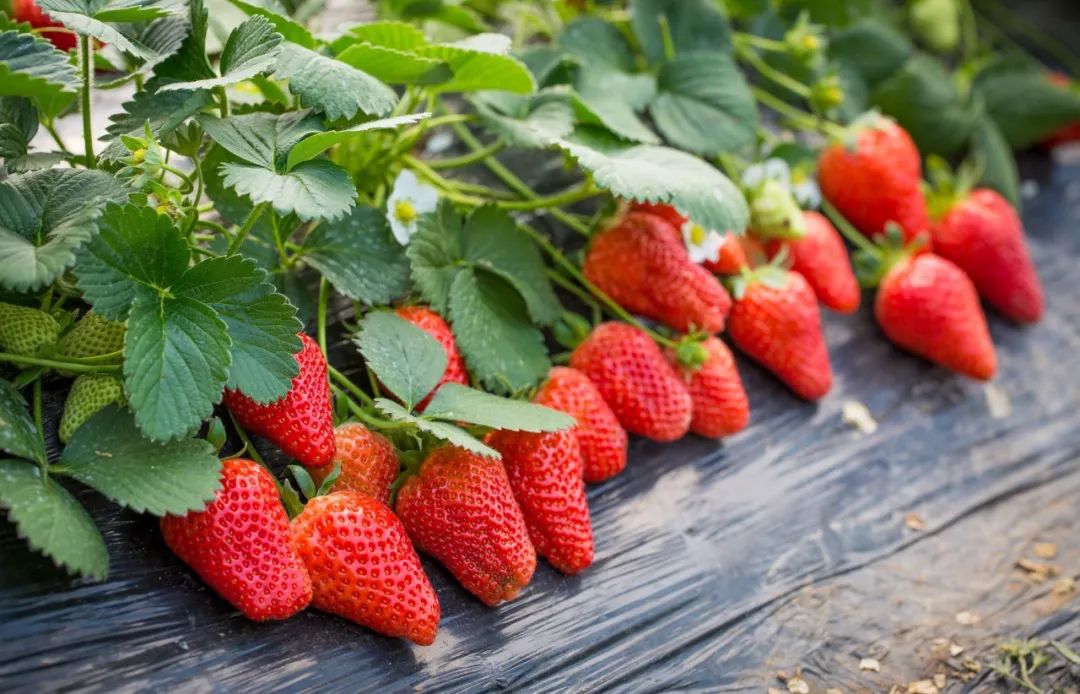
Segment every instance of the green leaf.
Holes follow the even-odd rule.
[[[550,408],[523,401],[507,399],[455,383],[446,383],[438,390],[425,410],[425,417],[450,421],[460,421],[504,430],[537,432],[565,430],[576,426],[576,420],[570,416]]]
[[[377,21],[351,27],[344,35],[332,43],[333,50],[340,52],[347,46],[355,42],[359,42],[401,51],[407,51],[428,43],[424,33],[417,27],[410,23],[398,21]]]
[[[657,126],[668,141],[684,150],[710,156],[739,149],[753,142],[756,136],[757,116],[754,98],[741,73],[728,55],[720,53],[697,53],[678,57],[662,65],[658,79],[658,94],[650,106],[650,111]]]
[[[418,222],[417,232],[410,240],[405,252],[411,261],[412,278],[421,294],[436,312],[446,316],[451,284],[462,267],[457,263],[463,256],[461,237],[463,229],[463,219],[455,212],[451,204],[441,204],[434,213],[422,215]]]
[[[291,170],[301,163],[313,159],[331,147],[356,137],[363,133],[375,130],[391,130],[406,125],[414,124],[429,117],[430,113],[416,113],[365,122],[347,129],[339,130],[333,130],[311,134],[303,138],[289,150],[286,166],[286,170]]]
[[[509,48],[509,39],[505,45],[491,37],[497,36],[506,39],[500,35],[485,35],[481,34],[457,43],[419,46],[413,51],[418,55],[438,60],[448,65],[453,74],[451,80],[429,87],[434,92],[468,92],[494,89],[525,94],[534,92],[536,88],[535,80],[526,66],[515,58],[499,53]]]
[[[13,176],[0,183],[0,287],[21,291],[35,290],[52,282],[74,262],[74,251],[91,238],[95,229],[95,221],[106,202],[123,200],[128,193],[115,178],[99,171],[67,169],[46,169]]]
[[[142,436],[130,411],[109,405],[93,416],[77,430],[63,452],[57,472],[74,478],[100,492],[113,501],[139,513],[148,512],[157,516],[168,514],[180,515],[204,509],[220,488],[221,463],[211,445],[203,439],[186,439],[165,444],[152,442]]]
[[[354,43],[336,55],[336,59],[366,73],[383,82],[390,84],[429,84],[446,81],[452,77],[452,73],[444,63],[437,59],[420,56],[407,51],[366,43]]]
[[[666,19],[676,56],[698,51],[731,52],[731,31],[727,17],[723,12],[721,4],[707,0],[631,0],[631,17],[634,30],[650,63],[658,64],[665,60],[665,50],[661,27],[661,17]]]
[[[579,121],[584,124],[602,126],[624,139],[656,145],[661,141],[637,114],[654,98],[656,91],[656,78],[648,74],[629,74],[606,68],[596,68],[589,66],[580,70],[575,81],[574,106]]]
[[[126,156],[128,151],[119,138],[124,135],[144,138],[145,124],[149,124],[152,134],[160,139],[172,133],[211,102],[211,93],[205,90],[191,91],[179,90],[154,92],[144,91],[137,92],[132,101],[123,104],[124,112],[110,114],[110,124],[106,129],[111,137],[103,137],[102,140],[112,140],[111,144],[98,157],[104,161],[116,161]]]
[[[1080,119],[1080,95],[1052,84],[1042,69],[1020,59],[1002,58],[992,63],[977,74],[973,83],[973,89],[983,100],[987,112],[994,121],[1012,148],[1021,149],[1037,143],[1062,126]]]
[[[0,460],[0,505],[8,510],[8,517],[16,526],[19,536],[25,539],[31,548],[45,555],[70,572],[102,580],[107,576],[109,560],[103,538],[88,513],[69,492],[52,479],[43,482],[39,468],[26,462],[14,460]]]
[[[125,31],[125,23],[146,22],[166,17],[181,10],[184,5],[180,1],[164,2],[157,0],[40,0],[36,3],[55,21],[80,34],[92,37],[143,60],[159,60],[165,57],[148,44],[138,40],[130,31]]]
[[[29,144],[38,130],[38,111],[29,99],[18,97],[0,97],[0,157],[10,160],[25,156],[28,151]]]
[[[448,359],[446,352],[436,340],[423,330],[393,313],[385,311],[377,311],[369,314],[361,323],[360,330],[355,339],[368,367],[376,374],[383,385],[403,402],[406,409],[411,410],[435,388],[445,371]]]
[[[243,0],[228,0],[235,6],[249,15],[260,16],[270,21],[276,30],[288,41],[308,49],[316,48],[317,43],[310,31],[301,24],[291,19],[285,15],[284,10],[278,3],[264,0],[256,0],[252,2],[247,2]]]
[[[379,116],[389,113],[397,102],[397,95],[391,88],[370,75],[342,62],[297,45],[286,43],[278,58],[276,76],[280,79],[289,79],[289,89],[300,97],[302,104],[324,113],[329,120],[352,119],[358,111]]]
[[[924,55],[915,55],[895,73],[876,87],[872,93],[872,102],[880,110],[896,119],[898,123],[908,131],[922,153],[936,153],[945,156],[953,154],[969,140],[977,115],[969,103],[962,102],[950,75],[939,61]]]
[[[413,415],[396,402],[385,398],[375,398],[375,405],[381,412],[395,421],[411,423],[421,431],[431,435],[438,439],[483,456],[493,458],[500,458],[499,453],[486,445],[461,428],[449,423],[431,420]]]
[[[862,76],[869,86],[873,86],[899,70],[913,50],[911,42],[896,30],[876,19],[868,18],[850,26],[834,34],[830,39],[828,51],[831,58],[849,66]]]
[[[0,379],[0,451],[38,462],[45,462],[46,456],[43,442],[30,415],[26,401],[10,382]]]
[[[220,60],[220,76],[186,82],[176,82],[160,86],[158,91],[209,89],[238,83],[252,78],[270,69],[276,60],[282,36],[274,30],[270,22],[262,16],[253,16],[238,26],[231,32],[222,52]]]
[[[371,207],[359,206],[343,219],[318,225],[305,239],[301,253],[303,260],[321,272],[339,292],[353,299],[373,305],[384,305],[406,293],[410,285],[410,267],[402,246],[393,239],[385,215]]]
[[[558,39],[559,45],[565,52],[578,59],[579,64],[597,67],[608,67],[627,74],[636,70],[633,54],[626,40],[616,27],[609,23],[594,17],[584,17],[574,21],[563,30]]]
[[[81,85],[75,69],[69,62],[66,54],[58,50],[47,40],[36,38],[30,34],[13,31],[2,31],[0,35],[0,96],[44,97],[54,97],[63,92],[77,92]]]
[[[224,163],[221,168],[225,184],[251,199],[254,203],[269,202],[278,214],[293,214],[305,221],[316,219],[334,220],[347,214],[355,203],[356,191],[347,171],[325,160],[303,162],[287,173],[279,174],[261,167],[240,164]]]
[[[307,111],[278,115],[262,112],[257,112],[223,119],[204,114],[198,120],[211,139],[233,154],[248,162],[270,170],[276,170],[284,168],[289,152],[294,145],[307,136],[324,130],[321,119]]]
[[[178,49],[163,61],[154,66],[155,79],[146,85],[150,88],[161,81],[195,81],[214,77],[215,73],[210,64],[206,50],[206,38],[209,12],[205,9],[203,0],[189,0],[189,17],[190,31]]]
[[[583,168],[592,174],[597,185],[628,199],[671,204],[707,228],[741,233],[749,223],[749,212],[746,202],[738,188],[725,176],[712,166],[692,155],[668,147],[645,145],[629,145],[615,141],[602,133],[579,129],[572,138],[559,142],[560,147],[574,157]]]
[[[503,92],[479,92],[471,99],[478,117],[486,128],[499,136],[510,145],[531,148],[543,148],[570,134],[573,130],[575,118],[568,91],[553,87],[529,96],[521,96]]]
[[[450,288],[448,306],[450,319],[457,343],[471,372],[489,389],[500,392],[516,392],[532,386],[544,377],[550,367],[543,335],[529,320],[523,300],[504,279],[467,267],[457,273]]]
[[[989,116],[982,115],[976,123],[972,133],[971,152],[977,162],[982,168],[979,182],[996,190],[1019,210],[1021,203],[1019,184],[1019,176],[1015,159],[1011,150],[1000,130]]]

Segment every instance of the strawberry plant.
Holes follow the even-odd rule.
[[[846,314],[860,305],[846,241],[859,248],[858,274],[879,289],[876,312],[886,336],[916,354],[981,379],[994,373],[994,355],[975,290],[1018,321],[1041,316],[1041,293],[1015,210],[1019,189],[1011,149],[1057,137],[1080,117],[1080,98],[1026,56],[1003,52],[992,22],[961,0],[908,3],[901,12],[866,3],[633,0],[629,2],[380,2],[378,19],[317,33],[307,22],[309,9],[262,0],[18,0],[0,22],[0,446],[0,504],[27,543],[76,575],[105,579],[107,548],[77,493],[85,485],[120,506],[160,516],[167,544],[221,595],[254,619],[285,618],[308,604],[421,644],[434,640],[440,608],[413,549],[432,554],[486,604],[512,599],[529,583],[538,553],[569,574],[591,565],[594,545],[583,485],[616,476],[627,464],[627,432],[669,442],[689,432],[718,439],[748,426],[748,398],[721,332],[808,400],[826,396],[833,378],[817,301]],[[399,568],[415,578],[412,591],[390,593],[346,559],[344,568],[319,553],[359,536],[386,542],[372,570]],[[970,185],[924,194],[924,155],[974,161]],[[234,500],[248,488],[271,535],[252,537]],[[235,551],[265,558],[267,571],[253,578],[228,559]],[[124,90],[120,110],[104,114],[96,91]],[[913,274],[933,273],[937,290],[919,293]],[[266,464],[271,447],[301,465]],[[1023,306],[994,291],[1023,286]],[[969,237],[988,231],[996,247],[976,247]],[[65,403],[55,425],[45,413],[52,401]],[[211,9],[229,5],[226,21],[211,22]],[[935,243],[950,261],[920,252]],[[403,610],[376,615],[380,600]]]

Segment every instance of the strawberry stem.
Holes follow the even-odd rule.
[[[80,63],[83,85],[81,104],[84,143],[85,160],[86,167],[93,170],[96,166],[91,119],[91,105],[93,74],[93,43],[89,36],[82,34],[79,38],[80,44]]]
[[[326,325],[328,297],[328,283],[324,275],[320,279],[317,309],[317,340],[324,359],[328,362],[326,331]]]
[[[42,390],[42,380],[40,376],[34,380],[32,392],[32,400],[33,416],[36,430],[42,446],[42,450],[46,450],[46,445],[43,425]],[[46,460],[39,460],[38,462],[43,482],[48,479],[49,468]]]
[[[122,365],[116,364],[103,364],[99,365],[84,363],[80,361],[72,361],[41,358],[0,352],[0,360],[17,364],[39,366],[77,373],[114,373],[120,371]]]
[[[828,200],[823,198],[821,202],[821,208],[831,220],[838,230],[848,241],[861,250],[875,255],[880,254],[880,249],[876,246],[865,236],[854,227]]]

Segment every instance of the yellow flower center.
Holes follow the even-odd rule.
[[[145,160],[146,152],[146,148],[138,148],[133,152],[132,157],[133,161],[137,164],[141,163]]]
[[[806,51],[811,52],[818,50],[820,43],[819,39],[813,35],[807,35],[802,38],[802,46]]]
[[[689,236],[692,244],[696,246],[701,245],[706,239],[707,234],[704,228],[698,224],[693,224],[691,227]]]
[[[415,221],[418,216],[417,210],[410,200],[398,200],[394,206],[394,215],[398,220],[407,225]]]

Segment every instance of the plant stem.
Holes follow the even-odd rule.
[[[666,61],[670,61],[676,57],[676,50],[671,32],[670,23],[667,15],[660,14],[658,18],[660,32],[664,57]]]
[[[331,386],[332,389],[338,396],[343,398],[350,412],[365,424],[371,427],[382,430],[397,429],[413,426],[411,422],[398,422],[381,418],[373,415],[367,412],[348,397],[346,393],[336,386]]]
[[[821,208],[831,220],[838,230],[848,241],[861,250],[874,254],[880,254],[880,249],[876,246],[864,235],[860,232],[827,200],[823,198],[821,202]]]
[[[329,284],[323,275],[320,280],[317,310],[317,340],[325,359],[327,353],[326,328],[326,324]]]
[[[497,141],[487,146],[459,156],[432,160],[428,162],[429,166],[436,170],[464,167],[479,162],[488,157],[502,150],[505,146],[501,141]]]
[[[115,373],[121,369],[121,365],[94,365],[75,362],[56,360],[0,352],[0,361],[33,366],[38,366],[77,373]]]
[[[42,124],[60,149],[62,153],[70,156],[72,154],[64,142],[58,131],[56,130],[54,122],[52,119],[42,120]]]
[[[87,168],[92,169],[96,167],[96,162],[93,145],[92,122],[91,109],[93,44],[89,36],[81,35],[79,39],[82,77],[83,81],[82,100],[82,113],[83,133],[86,163]]]
[[[261,465],[269,471],[270,468],[256,448],[246,432],[239,424],[232,412],[227,410],[235,431],[244,445],[244,452],[248,453],[253,460]],[[275,475],[273,478],[280,491],[280,484]],[[272,476],[274,472],[270,471]]]
[[[240,229],[230,242],[227,251],[226,255],[232,255],[237,253],[244,241],[269,204],[264,202],[255,206],[248,215]]]
[[[784,42],[745,32],[737,31],[733,31],[733,37],[737,42],[741,42],[755,47],[774,52],[785,53],[789,52],[788,45]]]
[[[33,405],[33,417],[38,436],[42,445],[42,450],[44,450],[45,444],[45,440],[43,424],[42,399],[42,380],[40,376],[34,380],[32,395]],[[38,460],[43,482],[48,478],[48,468],[47,461],[39,461]]]
[[[748,63],[762,76],[802,98],[807,99],[812,95],[810,88],[786,74],[774,68],[764,60],[749,46],[741,47],[737,45],[736,52],[738,56]]]
[[[844,129],[840,126],[820,118],[787,103],[762,88],[752,86],[751,90],[756,99],[770,108],[786,117],[802,127],[820,132],[831,137],[842,138],[845,133]]]
[[[328,365],[328,372],[332,380],[336,381],[342,386],[347,389],[350,393],[369,406],[373,405],[373,400],[370,395],[362,390],[347,377],[332,366]]]
[[[220,113],[222,118],[227,118],[229,115],[229,106],[227,94],[225,89],[223,86],[217,88],[215,91],[218,96],[219,100]]]
[[[522,201],[496,201],[495,205],[501,209],[512,210],[533,210],[547,208],[553,208],[571,204],[602,194],[604,191],[592,185],[591,181],[587,181],[583,184],[553,195]]]

